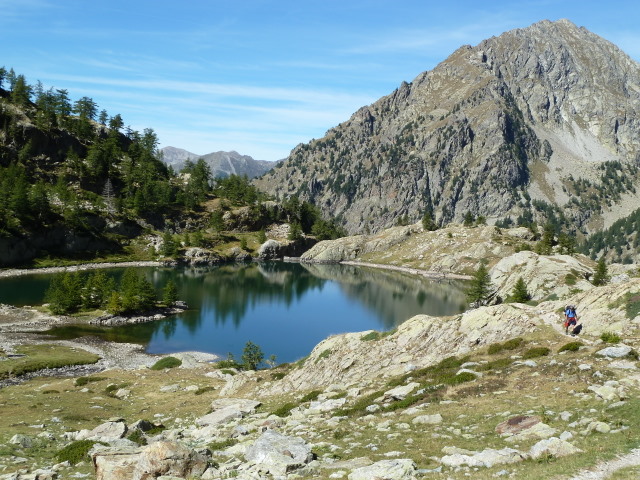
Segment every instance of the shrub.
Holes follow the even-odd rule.
[[[217,369],[234,368],[240,368],[241,366],[235,359],[232,353],[228,353],[227,355],[227,359],[218,361],[215,365]]]
[[[106,379],[103,377],[77,377],[74,382],[75,386],[84,386],[88,384],[88,383],[101,381]]]
[[[207,446],[210,450],[215,452],[216,451],[222,450],[233,446],[237,444],[239,440],[235,439],[233,439],[229,438],[231,439],[220,440],[222,441],[212,442],[207,445]]]
[[[579,342],[569,342],[561,347],[558,351],[559,353],[565,351],[569,351],[573,352],[574,351],[578,351],[581,346],[583,346],[583,343]]]
[[[290,415],[292,409],[296,408],[299,405],[296,403],[286,403],[278,408],[272,412],[272,414],[281,417],[285,417]]]
[[[256,370],[265,357],[260,347],[249,340],[245,345],[242,356],[242,365],[244,370]]]
[[[322,359],[328,358],[332,353],[332,350],[330,349],[326,349],[320,353],[316,359],[316,363]]]
[[[87,459],[89,450],[97,443],[104,445],[106,445],[105,443],[88,440],[82,440],[73,442],[60,450],[55,454],[59,462],[63,462],[67,461],[71,464],[74,465],[83,460]]]
[[[546,347],[534,347],[524,352],[523,357],[525,359],[531,359],[546,356],[550,353],[550,349]]]
[[[376,331],[373,331],[361,337],[361,340],[364,341],[371,341],[378,340],[380,337],[380,333]]]
[[[615,333],[605,331],[600,335],[600,339],[604,342],[607,343],[611,343],[615,344],[620,342],[621,341],[621,337]]]
[[[516,337],[516,338],[511,339],[504,342],[503,347],[506,350],[514,350],[518,348],[525,343],[524,339],[520,337]]]
[[[193,393],[196,395],[201,395],[208,392],[216,390],[214,389],[216,388],[209,386],[205,387],[201,387]]]
[[[505,368],[511,365],[512,360],[508,358],[501,358],[481,365],[475,368],[478,371],[488,371],[492,370]]]
[[[178,367],[182,365],[182,361],[172,356],[168,356],[163,358],[158,361],[152,366],[149,368],[152,370],[163,370],[169,368],[173,368]]]
[[[127,436],[127,439],[138,444],[139,445],[144,446],[142,445],[147,445],[147,440],[143,432],[137,429],[135,429],[131,434]]]
[[[323,392],[319,390],[313,390],[302,397],[301,402],[302,403],[317,400],[318,396]]]
[[[576,276],[572,273],[570,273],[565,276],[565,281],[566,285],[570,286],[574,286],[576,284],[577,280]]]
[[[270,374],[272,379],[275,380],[279,380],[285,377],[286,376],[286,372],[274,372]]]

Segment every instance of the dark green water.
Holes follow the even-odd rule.
[[[265,264],[231,265],[202,269],[140,268],[159,291],[171,278],[178,286],[179,298],[187,302],[191,309],[175,317],[151,323],[99,330],[70,327],[56,331],[56,335],[71,338],[88,334],[100,335],[110,340],[144,344],[149,353],[169,353],[188,350],[204,351],[225,356],[229,351],[239,358],[247,341],[259,344],[266,356],[276,354],[278,362],[290,362],[307,355],[317,343],[332,334],[373,329],[381,331],[392,329],[415,314],[448,315],[460,312],[464,309],[463,284],[451,281],[437,282],[393,272],[340,265],[304,265],[275,262]],[[0,302],[16,305],[40,305],[51,276],[33,275],[0,280]],[[106,272],[119,276],[123,270],[113,269]]]

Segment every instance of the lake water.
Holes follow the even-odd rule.
[[[158,322],[105,329],[67,327],[56,332],[59,337],[71,338],[86,334],[99,335],[112,341],[136,342],[145,345],[147,352],[163,354],[189,350],[209,352],[225,357],[229,352],[239,359],[247,340],[260,346],[266,357],[275,354],[279,363],[294,361],[307,355],[317,343],[332,334],[369,330],[385,331],[392,329],[410,317],[421,313],[438,316],[459,313],[464,309],[464,284],[454,281],[435,281],[396,272],[343,265],[308,265],[274,262],[264,264],[230,265],[200,269],[139,268],[160,291],[170,278],[177,284],[180,298],[188,303],[190,309],[179,315]],[[16,305],[40,305],[51,275],[31,275],[0,280],[0,302]],[[120,276],[122,269],[109,269],[109,273]]]

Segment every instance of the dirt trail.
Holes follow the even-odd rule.
[[[620,469],[629,467],[640,466],[640,448],[633,450],[627,454],[619,457],[614,460],[603,462],[592,469],[582,471],[571,477],[569,480],[604,480]]]

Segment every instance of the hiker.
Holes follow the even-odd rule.
[[[573,326],[572,335],[574,335],[578,333],[576,330],[577,327],[578,317],[576,313],[576,307],[572,305],[567,305],[564,312],[565,320],[564,324],[565,330],[565,334],[569,334],[569,328]]]

